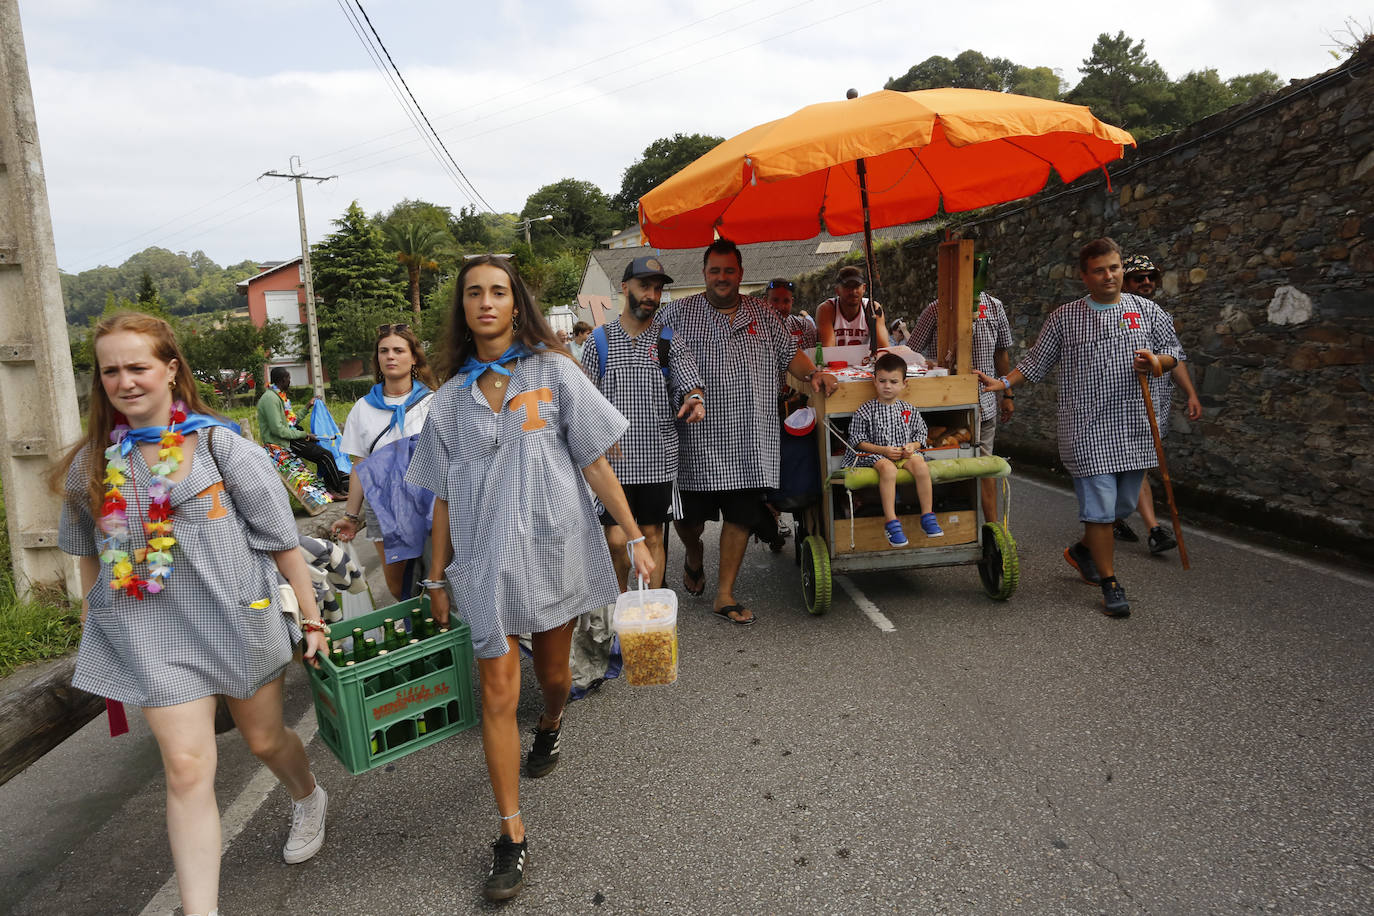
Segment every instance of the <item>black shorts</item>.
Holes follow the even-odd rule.
[[[672,520],[672,507],[673,481],[643,484],[624,484],[623,488],[632,516],[639,525],[659,525]],[[618,523],[604,508],[600,518],[601,524],[607,527],[614,526]]]
[[[761,488],[716,491],[680,491],[684,524],[695,524],[716,520],[723,515],[724,521],[752,530],[766,511],[764,507],[765,490]]]

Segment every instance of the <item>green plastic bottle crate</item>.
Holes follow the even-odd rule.
[[[449,630],[381,656],[342,669],[325,657],[318,669],[307,664],[320,736],[350,773],[357,774],[381,766],[473,726],[477,719],[472,687],[473,653],[468,625],[452,617]],[[352,627],[370,631],[381,626],[387,617],[399,619],[418,609],[421,617],[428,615],[429,599],[423,596],[332,625],[334,641],[345,639]],[[393,687],[383,690],[379,682],[386,671],[396,680]]]

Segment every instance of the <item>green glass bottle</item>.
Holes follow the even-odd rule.
[[[347,661],[344,651],[342,646],[335,646],[331,653],[331,662],[338,668],[343,668]]]
[[[377,656],[378,651],[378,647],[374,638],[368,637],[363,640],[363,656],[362,661],[369,660]]]
[[[356,627],[351,630],[352,639],[351,650],[351,656],[354,660],[359,661],[365,660],[362,650],[364,645],[364,633],[362,629]]]
[[[395,649],[395,622],[394,618],[389,617],[384,619],[382,626],[382,647],[390,651]]]

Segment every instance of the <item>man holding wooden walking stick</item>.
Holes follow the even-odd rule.
[[[1025,381],[1038,381],[1057,368],[1058,394],[1058,437],[1061,460],[1072,477],[1084,531],[1083,539],[1065,550],[1064,557],[1085,582],[1101,585],[1104,613],[1115,618],[1128,616],[1131,609],[1114,569],[1113,523],[1134,511],[1145,470],[1158,465],[1153,434],[1136,374],[1153,372],[1155,359],[1164,373],[1178,364],[1182,349],[1169,316],[1150,300],[1122,292],[1122,255],[1119,247],[1108,237],[1085,244],[1079,253],[1080,276],[1089,294],[1060,307],[1046,319],[1036,343],[1008,374],[997,379],[978,371],[986,391],[1005,391]]]

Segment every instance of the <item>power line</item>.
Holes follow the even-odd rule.
[[[408,85],[385,45],[373,25],[360,0],[353,0],[381,49],[417,111],[454,168],[489,212],[496,213],[493,207],[485,200],[465,174],[443,142]]]
[[[798,7],[812,4],[816,0],[802,0],[802,2],[732,26],[721,31],[657,55],[661,59],[687,51],[698,45],[716,40],[731,33],[751,28],[764,21],[786,13],[794,13]],[[629,90],[652,80],[662,78],[703,63],[736,53],[747,48],[773,41],[778,38],[844,15],[837,14],[826,18],[715,56],[703,59],[656,76],[640,80],[633,84],[612,90],[602,90],[601,94],[606,95]],[[470,140],[533,121],[551,114],[555,110],[548,110],[523,119],[498,126],[482,132],[463,136],[460,140]],[[590,81],[566,87],[548,95],[509,107],[506,112],[538,101],[543,102],[579,88],[591,87]],[[409,146],[411,140],[368,153],[330,166],[336,169],[391,150]],[[410,158],[419,153],[411,153],[374,163],[353,170],[352,174],[380,167]],[[636,70],[642,65],[635,63],[598,75],[594,80],[599,81],[627,72]],[[465,126],[470,126],[495,115],[484,115],[467,122]],[[590,98],[555,109],[561,111],[586,103]],[[865,6],[871,6],[884,0],[874,0]],[[452,134],[456,128],[444,131]]]
[[[466,106],[438,114],[436,120],[441,121],[536,87],[552,80],[565,76],[606,60],[617,57],[642,46],[642,42],[637,42],[538,79]],[[736,14],[741,10],[761,0],[746,0],[719,12],[655,35],[655,46],[659,48],[663,39],[728,14]],[[398,130],[340,148],[316,157],[318,161],[326,161],[339,154],[409,132],[403,128]],[[357,161],[371,155],[410,144],[414,139],[355,158],[347,162]],[[682,48],[665,51],[662,55],[672,55]]]
[[[393,93],[436,158],[459,188],[475,206],[479,205],[491,212],[495,211],[470,181],[438,135],[375,28],[359,0],[352,2],[362,17],[361,22],[343,0],[338,0],[358,36],[373,57],[374,62],[392,86]],[[381,64],[381,58],[373,49],[373,45],[386,59],[391,71]],[[369,39],[362,29],[363,21],[371,35]],[[400,90],[404,90],[405,98],[401,97]]]
[[[698,59],[672,70],[638,79],[633,83],[613,89],[601,90],[601,95],[560,106],[556,111],[561,112],[587,103],[603,96],[622,93],[685,71],[758,46],[768,44],[796,33],[854,13],[860,10],[880,4],[887,0],[871,0],[863,5],[789,29],[748,44],[708,57]],[[538,113],[526,118],[493,127],[478,133],[468,134],[458,139],[465,141],[475,139],[523,125],[555,113],[551,110]],[[344,174],[356,174],[411,158],[419,153],[411,153],[406,155],[360,167]],[[604,75],[609,76],[634,68],[628,67]],[[689,45],[680,50],[693,46]]]
[[[451,180],[463,195],[467,197],[474,207],[478,206],[475,194],[466,186],[441,155],[433,140],[421,125],[410,105],[405,100],[395,78],[382,63],[381,58],[371,41],[363,30],[361,22],[345,0],[335,0],[349,22],[350,26],[372,60],[374,65],[384,78],[385,83],[395,99],[410,120],[416,132]]]
[[[255,181],[249,181],[221,195],[182,213],[150,229],[88,255],[81,261],[90,263],[92,267],[106,254],[124,247],[132,243],[146,238],[179,221],[245,189],[254,185]],[[262,196],[262,192],[248,199],[211,215],[208,219],[247,203]],[[200,224],[203,220],[178,230],[179,233]]]

